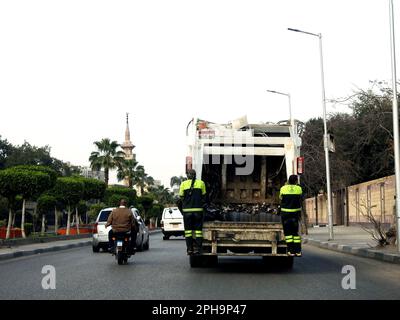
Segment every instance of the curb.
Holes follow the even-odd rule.
[[[57,246],[47,248],[43,248],[27,250],[19,250],[11,253],[1,254],[0,255],[0,261],[16,258],[34,255],[43,253],[60,251],[79,247],[87,246],[91,244],[93,240],[88,240],[88,241],[71,244],[69,244]]]
[[[23,249],[10,253],[0,254],[0,261],[8,260],[10,259],[28,256],[44,253],[50,252],[54,252],[76,248],[86,246],[88,246],[92,244],[92,240],[90,237],[90,240],[82,242],[70,244],[55,246],[47,248],[43,248],[28,250],[23,250]],[[149,235],[160,233],[162,232],[161,228],[156,230],[151,230],[149,231]]]
[[[349,245],[340,245],[337,243],[332,243],[325,241],[315,240],[311,238],[304,238],[303,243],[305,244],[309,244],[316,247],[329,250],[353,255],[361,257],[373,259],[378,260],[384,262],[388,262],[396,264],[400,264],[400,255],[392,253],[387,253],[379,251],[374,249],[360,248],[353,247]]]

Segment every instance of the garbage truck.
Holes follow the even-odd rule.
[[[259,256],[268,264],[277,264],[283,268],[289,269],[293,267],[294,258],[288,255],[282,224],[278,214],[280,188],[286,183],[288,177],[293,174],[302,174],[305,159],[300,156],[301,134],[305,124],[294,119],[277,122],[248,123],[247,116],[222,124],[194,118],[189,122],[186,129],[187,145],[186,170],[195,169],[198,177],[205,181],[207,192],[207,203],[204,214],[202,254],[189,256],[191,268],[213,266],[218,263],[218,257],[229,256]]]

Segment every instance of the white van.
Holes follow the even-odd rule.
[[[183,216],[179,209],[176,207],[168,207],[170,208],[165,208],[162,215],[161,225],[162,231],[164,235],[163,240],[167,240],[172,236],[184,236],[184,225]]]

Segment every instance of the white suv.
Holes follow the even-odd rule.
[[[92,242],[93,252],[99,252],[100,248],[103,248],[103,250],[107,250],[108,246],[108,234],[111,229],[111,226],[105,228],[109,214],[111,213],[114,208],[105,208],[107,209],[102,209],[99,213],[95,224]],[[148,230],[139,214],[139,211],[135,208],[130,208],[132,212],[134,217],[138,221],[139,229],[137,235],[136,246],[138,251],[149,250],[149,234]]]
[[[184,236],[184,225],[183,216],[179,209],[176,207],[171,207],[169,208],[165,208],[162,215],[161,225],[162,231],[164,235],[163,240],[167,240],[172,236]]]

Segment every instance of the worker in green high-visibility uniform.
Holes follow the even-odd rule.
[[[203,223],[203,207],[205,203],[206,189],[205,184],[202,180],[196,179],[196,170],[190,169],[187,173],[188,180],[183,181],[180,187],[179,195],[182,201],[182,211],[184,219],[185,235],[187,250],[187,255],[197,254],[201,254],[203,235],[202,231]]]
[[[302,198],[303,192],[301,186],[298,185],[298,179],[297,175],[291,175],[289,178],[288,183],[283,186],[280,190],[280,194],[281,204],[280,209],[282,222],[284,230],[285,238],[287,244],[288,250],[288,254],[291,256],[301,256],[301,237],[299,234],[299,220],[301,215],[302,203]]]

